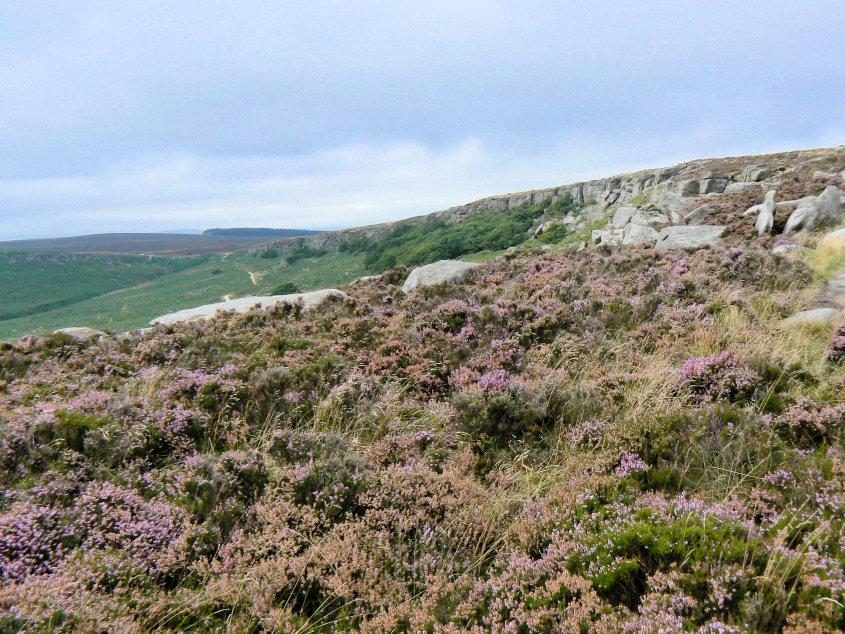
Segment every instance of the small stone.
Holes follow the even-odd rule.
[[[818,308],[799,312],[792,315],[781,322],[783,326],[806,325],[816,325],[825,326],[832,322],[839,314],[838,310],[831,308]]]

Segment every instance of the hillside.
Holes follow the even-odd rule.
[[[554,249],[604,242],[632,244],[639,240],[655,244],[660,230],[670,224],[726,225],[729,210],[738,216],[726,232],[753,231],[753,219],[735,213],[763,200],[763,184],[771,183],[778,187],[778,205],[805,193],[819,193],[824,176],[815,177],[815,189],[804,191],[795,183],[809,182],[817,174],[836,175],[842,162],[842,148],[786,152],[768,155],[697,160],[667,168],[648,170],[528,192],[495,196],[457,207],[393,223],[271,240],[272,236],[260,235],[216,235],[114,234],[0,244],[0,251],[13,248],[70,253],[141,253],[180,258],[195,254],[205,254],[194,261],[159,263],[174,272],[138,283],[126,276],[125,285],[101,284],[98,260],[86,271],[83,264],[76,279],[58,266],[50,273],[42,266],[19,262],[5,271],[0,260],[0,276],[22,282],[1,291],[5,314],[22,316],[0,320],[0,339],[15,339],[27,333],[45,334],[62,327],[81,326],[121,331],[144,327],[158,315],[229,298],[310,290],[347,284],[361,275],[378,273],[398,265],[413,266],[449,257],[485,261],[513,247],[536,245]],[[74,296],[78,301],[52,300],[59,285],[59,297]],[[718,206],[705,204],[718,198]],[[34,313],[31,306],[43,306]]]
[[[445,247],[486,261],[457,282],[405,286],[411,268],[402,264],[356,282],[309,311],[295,303],[102,337],[36,336],[0,346],[0,625],[7,631],[112,631],[283,632],[829,632],[845,630],[845,285],[844,148],[751,159],[701,164],[707,177],[671,179],[616,196],[605,191],[580,201],[569,190],[518,203],[495,224],[480,209],[462,219],[429,218],[367,234],[343,232],[335,247],[314,237],[241,255],[268,266],[316,266],[325,258],[350,257],[363,269],[368,254],[424,260]],[[487,250],[520,239],[521,246],[494,255]],[[436,222],[436,232],[412,230]]]

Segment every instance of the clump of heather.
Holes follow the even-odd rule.
[[[834,332],[834,337],[828,347],[826,354],[826,359],[834,363],[839,363],[845,356],[845,321],[837,326]]]
[[[760,383],[760,376],[753,370],[744,364],[730,351],[727,351],[713,355],[688,358],[682,366],[680,375],[682,384],[686,387],[695,395],[703,399],[714,401],[736,401],[750,398]]]

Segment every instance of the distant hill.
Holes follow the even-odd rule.
[[[203,231],[201,235],[208,236],[239,237],[294,237],[312,235],[322,232],[318,231],[295,229],[252,228],[251,228],[245,227],[241,228],[213,228]]]
[[[177,234],[167,233],[105,233],[57,238],[5,241],[0,241],[0,251],[26,251],[111,254],[180,255],[196,255],[214,253],[224,253],[259,245],[277,236],[260,235]]]

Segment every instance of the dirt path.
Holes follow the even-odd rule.
[[[845,308],[845,267],[842,267],[828,280],[813,302],[813,308],[830,308],[841,309]]]

